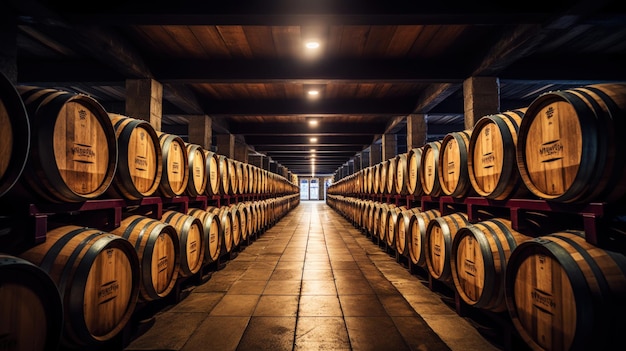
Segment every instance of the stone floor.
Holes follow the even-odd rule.
[[[323,202],[304,201],[242,251],[222,269],[214,272],[209,280],[197,286],[182,300],[161,310],[132,337],[125,350],[273,350],[473,350],[488,351],[501,349],[482,336],[473,324],[461,316],[436,292],[429,288],[423,277],[413,274]]]

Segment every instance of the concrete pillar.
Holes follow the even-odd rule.
[[[407,152],[414,148],[417,148],[425,145],[427,138],[427,124],[425,119],[426,115],[424,114],[411,114],[407,116]]]
[[[247,163],[248,161],[248,148],[246,144],[236,142],[234,148],[234,153],[235,159],[241,162]]]
[[[354,158],[354,171],[355,173],[361,170],[362,169],[361,154],[362,153],[358,153]]]
[[[372,166],[382,162],[382,152],[381,154],[382,145],[380,144],[372,144],[370,147],[370,166]]]
[[[470,77],[464,81],[463,85],[465,129],[471,129],[481,117],[488,115],[499,113],[500,109],[499,97],[500,91],[499,79],[496,77]]]
[[[271,162],[269,161],[271,161],[269,157],[263,157],[262,160],[262,169],[268,171],[270,170],[270,166]]]
[[[188,139],[190,143],[195,144],[202,146],[206,150],[210,150],[212,145],[212,119],[207,115],[200,115],[196,116],[190,116],[188,126]]]
[[[220,134],[216,136],[217,146],[217,153],[225,156],[232,159],[235,159],[235,139],[234,135],[230,134]]]
[[[129,117],[148,121],[156,131],[161,131],[162,111],[162,106],[163,88],[161,83],[152,79],[130,79],[126,81],[126,110],[125,114]]]
[[[17,82],[18,71],[17,64],[17,24],[16,15],[11,6],[3,6],[3,10],[0,16],[0,70],[14,86]]]
[[[260,155],[248,155],[248,163],[263,169],[263,160],[264,156]]]
[[[369,149],[361,152],[361,168],[364,169],[370,166],[370,153]]]
[[[348,175],[351,175],[355,173],[354,164],[355,163],[354,160],[349,160],[347,164],[347,169]]]
[[[390,159],[397,155],[397,142],[395,134],[384,134],[382,137],[382,150],[381,148],[382,156],[382,161]]]
[[[270,162],[269,165],[269,171],[273,173],[277,173],[278,165],[279,167],[278,163],[274,162]]]

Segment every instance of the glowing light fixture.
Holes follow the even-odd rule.
[[[319,42],[314,41],[310,41],[305,44],[305,46],[306,48],[311,49],[315,49],[319,48],[320,45]]]
[[[310,119],[308,122],[310,126],[317,126],[318,124],[318,120],[314,119]]]
[[[309,90],[308,93],[308,95],[312,96],[316,96],[319,95],[319,91],[317,90]]]
[[[318,139],[314,137],[312,138],[310,138],[310,142],[314,142],[313,143],[317,142]]]

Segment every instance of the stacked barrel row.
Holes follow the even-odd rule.
[[[64,349],[100,349],[117,337],[129,321],[139,302],[149,303],[173,294],[177,285],[201,274],[208,265],[230,257],[230,253],[242,247],[299,203],[298,188],[283,177],[184,142],[179,136],[155,131],[148,122],[108,112],[92,97],[57,90],[23,86],[15,87],[3,75],[0,84],[0,205],[1,210],[0,242],[26,242],[26,247],[0,245],[0,347],[12,350],[54,350],[61,344]],[[208,195],[207,208],[188,208],[198,203],[173,204],[163,210],[143,209],[141,203],[127,202],[129,207],[114,208],[121,215],[119,225],[112,229],[109,222],[94,220],[93,226],[86,226],[77,210],[88,199],[106,209],[87,209],[96,219],[99,211],[112,211],[109,199],[139,200],[146,197],[170,198],[183,195],[192,197]],[[45,240],[35,245],[31,214],[25,213],[30,203],[59,205],[59,213],[48,212],[37,225],[44,228]],[[261,194],[256,201],[240,201],[255,197],[240,197],[221,206],[225,201],[211,201],[217,197],[240,194]]]
[[[283,177],[250,164],[229,158],[204,149],[199,145],[184,142],[182,138],[176,135],[158,132],[146,121],[108,112],[92,97],[58,90],[26,86],[13,87],[4,81],[0,95],[0,122],[3,126],[1,136],[3,152],[0,156],[0,196],[6,195],[12,199],[61,203],[106,198],[122,198],[135,200],[151,196],[172,197],[181,196],[296,193],[299,187]]]
[[[119,334],[129,321],[138,303],[159,300],[171,294],[177,282],[201,273],[203,268],[238,248],[253,235],[259,234],[274,223],[299,203],[299,196],[293,195],[250,202],[242,202],[221,207],[191,208],[185,213],[172,210],[165,211],[160,219],[139,215],[127,215],[118,228],[108,232],[97,229],[69,224],[61,225],[48,231],[46,242],[15,255],[0,254],[0,304],[2,315],[0,326],[4,341],[12,345],[9,349],[47,350],[56,348],[59,343],[69,349],[99,347]]]
[[[564,229],[552,232],[548,230],[551,218],[539,214],[528,223],[542,224],[522,233],[514,229],[508,218],[488,217],[475,223],[468,222],[468,215],[462,212],[440,213],[439,209],[423,210],[358,198],[330,195],[326,202],[368,235],[427,272],[429,276],[453,289],[460,299],[468,305],[492,313],[506,313],[523,339],[533,349],[557,350],[586,349],[593,347],[605,348],[620,342],[626,321],[626,255],[602,249],[588,243],[582,231]]]
[[[543,93],[527,107],[485,116],[479,119],[472,129],[449,133],[443,139],[431,142],[364,169],[337,182],[328,189],[333,194],[369,194],[449,196],[455,197],[480,196],[494,200],[504,200],[510,198],[535,198],[565,203],[622,202],[626,194],[626,162],[618,153],[626,148],[626,84],[595,84],[573,89]]]

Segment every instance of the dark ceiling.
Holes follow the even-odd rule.
[[[189,120],[205,114],[213,118],[213,135],[230,133],[249,147],[249,154],[261,153],[297,175],[311,174],[310,148],[316,148],[316,174],[333,174],[358,153],[379,142],[382,134],[396,134],[399,153],[406,151],[406,116],[413,113],[427,114],[428,140],[441,139],[448,132],[464,129],[463,81],[472,76],[498,77],[500,84],[500,111],[524,107],[543,92],[600,82],[626,80],[626,14],[623,1],[521,1],[493,3],[484,1],[383,1],[373,4],[360,1],[300,0],[231,2],[170,0],[166,2],[11,0],[0,7],[6,28],[15,32],[17,40],[17,84],[51,87],[89,94],[97,99],[109,112],[124,113],[126,79],[152,78],[163,84],[163,131],[186,137]],[[317,39],[321,46],[312,52],[303,46],[308,39]],[[309,99],[306,92],[313,87],[321,92],[316,99]],[[307,122],[311,117],[319,120],[317,127],[310,127]],[[315,145],[308,139],[318,137]]]

